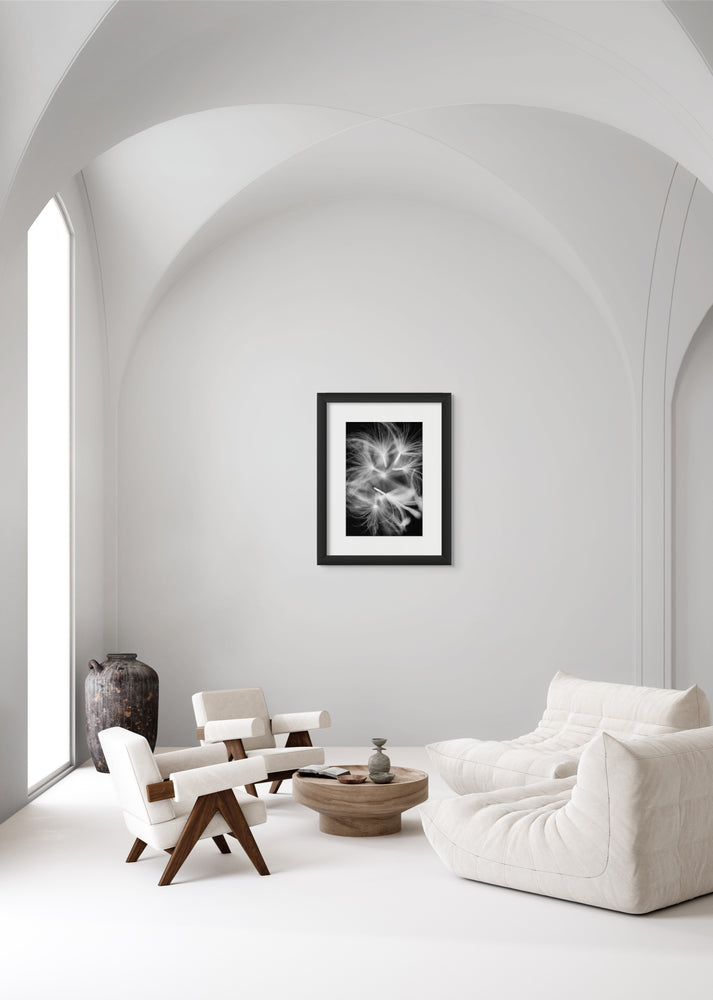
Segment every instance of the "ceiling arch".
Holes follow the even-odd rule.
[[[18,36],[19,47],[33,45],[36,59],[12,59],[26,74],[18,88],[8,79],[8,93],[20,94],[28,139],[16,172],[7,164],[0,200],[12,182],[5,222],[22,232],[48,197],[79,169],[113,145],[153,125],[197,111],[246,104],[294,104],[340,108],[371,117],[389,117],[409,110],[461,104],[514,104],[550,108],[600,121],[634,135],[678,161],[713,190],[713,83],[708,65],[665,3],[550,3],[270,2],[157,2],[97,4],[93,30],[85,22],[89,5],[58,1],[65,21],[82,20],[74,34],[68,34],[63,67],[41,57],[43,47],[52,49],[53,33],[28,30]],[[23,106],[28,67],[53,67],[42,84],[47,100],[37,118],[38,100]],[[28,21],[44,25],[46,4],[24,5]],[[5,8],[0,11],[0,29],[11,15]]]
[[[13,174],[3,168],[8,194],[0,241],[19,237],[50,194],[83,169],[96,223],[109,309],[110,340],[119,344],[114,373],[119,373],[138,324],[175,269],[229,220],[255,213],[237,192],[278,199],[297,195],[299,167],[310,159],[316,172],[351,141],[365,168],[360,189],[388,187],[395,136],[407,128],[413,150],[420,134],[425,160],[441,162],[431,175],[430,194],[445,181],[444,199],[460,191],[463,206],[470,202],[463,183],[446,187],[458,156],[471,161],[471,177],[484,192],[495,176],[499,192],[510,189],[516,227],[528,229],[572,270],[622,334],[623,351],[637,364],[639,289],[650,273],[649,246],[670,172],[677,161],[713,191],[713,77],[702,53],[665,3],[435,2],[184,2],[100,3],[92,25],[85,5],[58,0],[65,21],[76,20],[76,30],[63,32],[64,65],[37,57],[28,65],[42,83],[26,109],[28,138]],[[244,136],[241,182],[224,184],[201,153],[220,156],[224,141]],[[52,46],[51,32],[30,31],[33,18],[44,25],[43,5],[26,5],[27,26],[13,35],[21,45]],[[211,176],[178,191],[165,172],[172,161],[191,165],[194,182],[209,167]],[[425,169],[406,168],[402,154],[401,181],[416,185],[416,197],[430,196]],[[246,109],[258,107],[269,126],[250,136]],[[150,227],[132,228],[136,209],[149,207],[160,237]],[[568,131],[599,165],[599,177],[565,140]],[[237,130],[213,128],[218,116],[243,115]],[[187,124],[195,130],[193,139],[177,138]],[[345,194],[356,181],[345,169]],[[370,169],[380,158],[383,178]],[[0,8],[0,28],[11,16]],[[501,219],[508,221],[508,209],[500,202]]]
[[[594,302],[627,360],[629,370],[637,366],[639,346],[630,289],[645,297],[650,276],[647,254],[654,242],[657,222],[672,168],[670,160],[621,132],[569,114],[499,105],[433,109],[385,120],[327,108],[280,106],[228,108],[192,115],[154,127],[120,144],[84,168],[106,279],[105,295],[116,386],[141,327],[159,299],[176,279],[216,245],[266,217],[318,201],[363,197],[386,197],[426,201],[504,226],[554,259]],[[612,229],[622,230],[614,243]]]

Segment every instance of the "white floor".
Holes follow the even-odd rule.
[[[708,997],[713,983],[713,895],[643,917],[634,917],[459,879],[443,866],[425,841],[416,809],[406,813],[401,834],[377,838],[340,838],[319,833],[317,815],[291,800],[289,783],[268,799],[268,822],[254,831],[272,876],[260,878],[236,845],[231,856],[222,856],[211,842],[198,845],[171,887],[156,887],[167,856],[149,852],[135,865],[123,864],[132,840],[121,822],[110,779],[85,764],[0,827],[0,979],[2,995],[15,1000],[114,1000],[228,998],[343,1000],[477,997],[481,1000],[576,995],[579,1000]],[[424,750],[390,748],[393,763],[428,769]],[[329,749],[329,763],[365,762],[368,749]],[[431,795],[439,797],[449,791],[431,774]]]

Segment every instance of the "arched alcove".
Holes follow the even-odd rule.
[[[404,744],[454,731],[490,734],[526,726],[536,699],[558,666],[596,677],[631,680],[634,651],[634,465],[629,384],[620,354],[593,302],[568,274],[529,242],[483,219],[423,202],[369,198],[304,206],[241,230],[180,277],[154,311],[129,363],[119,410],[119,632],[171,672],[162,696],[162,740],[175,743],[190,726],[190,694],[201,688],[260,683],[273,700],[328,703],[340,740],[359,742],[365,717]],[[448,391],[454,398],[453,514],[455,551],[453,567],[317,567],[315,519],[316,393],[366,391]],[[435,670],[440,688],[458,692],[458,706],[428,696]],[[515,722],[510,697],[513,676],[520,692]]]
[[[681,367],[673,403],[673,637],[673,685],[682,688],[697,682],[709,692],[713,691],[713,483],[711,436],[713,426],[713,306],[705,317],[692,340]]]

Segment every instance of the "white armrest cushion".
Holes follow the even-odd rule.
[[[163,779],[168,778],[171,773],[227,762],[228,758],[228,752],[224,744],[221,742],[214,745],[188,748],[153,755]]]
[[[308,712],[280,714],[273,716],[271,723],[272,734],[277,734],[298,732],[331,727],[331,718],[327,711]]]
[[[194,801],[198,796],[229,789],[263,780],[268,776],[264,759],[257,756],[251,758],[171,773],[170,778],[173,783],[176,801]]]
[[[259,717],[239,719],[206,721],[204,728],[204,740],[209,743],[235,739],[251,738],[265,734],[265,721]]]

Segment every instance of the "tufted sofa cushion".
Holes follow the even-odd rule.
[[[584,680],[559,671],[550,683],[545,711],[535,730],[521,737],[505,741],[486,741],[470,738],[456,739],[430,744],[427,748],[430,757],[449,786],[460,794],[538,783],[547,778],[564,778],[576,774],[583,748],[602,730],[622,736],[648,736],[709,726],[711,722],[710,708],[704,692],[696,686],[683,691]]]
[[[441,858],[458,876],[631,913],[644,913],[713,891],[713,727],[657,736],[622,739],[601,732],[584,749],[577,777],[429,802],[420,808],[425,834]]]

